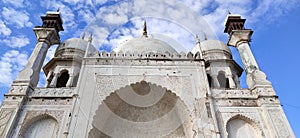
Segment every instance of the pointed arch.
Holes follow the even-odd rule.
[[[118,89],[113,92],[102,101],[95,113],[92,123],[92,128],[89,133],[89,137],[113,136],[112,137],[123,135],[121,137],[142,136],[152,136],[156,137],[169,136],[181,137],[188,136],[189,126],[193,125],[187,125],[190,121],[189,110],[183,101],[176,94],[161,86],[144,81],[134,83]]]

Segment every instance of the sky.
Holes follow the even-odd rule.
[[[118,45],[131,38],[140,37],[144,19],[147,20],[149,36],[154,38],[161,39],[169,43],[178,51],[189,52],[195,45],[195,34],[199,35],[202,42],[204,31],[207,35],[208,39],[218,39],[227,44],[228,39],[228,35],[223,33],[225,20],[228,12],[239,14],[246,19],[246,28],[254,30],[251,43],[251,48],[261,70],[266,73],[267,77],[271,81],[280,100],[283,108],[296,136],[300,137],[300,104],[298,101],[300,95],[298,88],[300,75],[297,72],[300,67],[299,59],[300,59],[299,37],[300,27],[300,1],[296,0],[251,0],[235,1],[231,0],[227,1],[221,0],[153,0],[149,1],[143,0],[49,0],[45,2],[37,0],[0,0],[0,47],[0,102],[3,98],[3,94],[8,92],[9,86],[26,64],[27,60],[35,46],[36,40],[32,28],[42,24],[40,17],[44,15],[48,11],[55,11],[59,8],[64,22],[63,26],[65,30],[60,33],[61,41],[74,37],[78,38],[85,32],[87,37],[93,33],[93,45],[101,51],[105,50],[110,51]],[[45,63],[52,58],[57,46],[53,45],[48,51]],[[231,48],[235,60],[242,66],[238,53],[235,48]],[[45,76],[41,71],[39,86],[45,85]],[[246,87],[245,80],[245,74],[242,75],[241,82],[243,87]]]

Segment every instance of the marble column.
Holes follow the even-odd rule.
[[[49,87],[55,88],[56,87],[58,76],[59,78],[60,73],[54,73],[54,76],[51,82]]]
[[[234,79],[233,81],[233,76],[231,75],[227,75],[226,78],[228,79],[229,83],[229,88],[236,88],[236,85]]]
[[[253,32],[252,30],[234,30],[230,33],[230,37],[228,43],[228,44],[237,48],[243,63],[245,71],[246,71],[246,75],[248,87],[251,88],[255,87],[257,85],[270,85],[271,83],[266,79],[266,75],[261,71],[260,70],[258,65],[254,57],[250,48],[250,44],[249,43],[251,39]]]
[[[47,76],[46,81],[46,83],[45,87],[49,87],[51,82],[53,78],[54,77],[50,77],[53,75],[53,71],[50,71]]]
[[[66,87],[72,87],[73,82],[74,78],[73,74],[72,73],[69,77],[69,78],[67,82]]]
[[[212,88],[216,88],[214,89],[220,88],[220,85],[218,80],[217,75],[211,75],[211,84]]]

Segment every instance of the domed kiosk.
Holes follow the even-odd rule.
[[[196,45],[192,51],[192,53],[195,53],[201,50],[205,63],[207,74],[208,79],[210,87],[214,89],[227,89],[240,88],[239,76],[240,77],[241,76],[243,69],[232,59],[232,55],[231,51],[226,44],[218,40],[209,40],[205,37],[204,41],[200,42],[200,40],[198,45]]]
[[[76,86],[80,70],[82,65],[82,61],[85,55],[87,47],[89,44],[89,53],[92,53],[98,50],[92,45],[91,45],[89,41],[84,40],[84,38],[71,38],[63,42],[57,47],[53,58],[45,65],[43,69],[47,77],[46,82],[46,87],[52,87],[56,88],[63,87],[72,87]]]
[[[225,59],[232,59],[232,55],[231,51],[228,47],[227,45],[222,42],[218,40],[206,40],[202,42],[201,41],[201,45],[200,43],[202,53],[205,60]],[[200,47],[198,46],[196,46],[192,51],[192,53],[195,53],[199,51]]]

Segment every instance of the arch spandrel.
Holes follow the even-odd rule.
[[[156,77],[155,75],[151,76],[130,75],[126,76],[112,75],[96,75],[96,85],[97,91],[99,98],[97,100],[102,101],[113,92],[135,83],[143,81],[149,82],[149,83],[157,85],[158,84],[162,87],[171,91],[181,98],[184,101],[187,106],[189,110],[193,110],[194,106],[193,106],[195,98],[196,92],[193,88],[194,86],[195,88],[194,80],[193,82],[191,76],[167,76],[163,77],[158,75]]]

